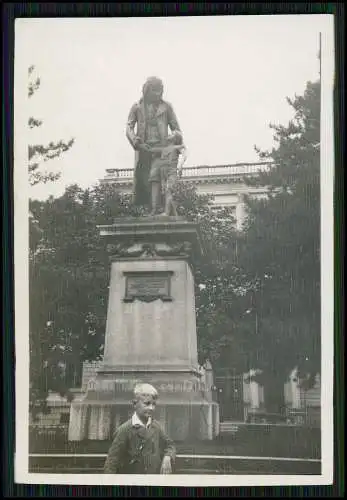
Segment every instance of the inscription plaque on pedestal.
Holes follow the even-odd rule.
[[[156,272],[128,272],[124,273],[125,277],[125,295],[123,300],[126,302],[131,302],[137,299],[142,301],[149,302],[159,299],[166,301],[172,301],[171,292],[171,278],[172,272],[162,271],[158,271]]]

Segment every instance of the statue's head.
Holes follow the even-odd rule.
[[[160,101],[162,99],[163,91],[163,83],[161,79],[157,77],[149,77],[143,86],[143,96],[146,101],[155,103]]]

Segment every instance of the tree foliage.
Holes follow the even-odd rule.
[[[31,144],[28,146],[29,174],[29,181],[32,186],[41,183],[45,183],[57,180],[61,177],[61,172],[53,172],[46,169],[42,169],[41,164],[60,156],[64,152],[68,151],[74,143],[74,138],[72,138],[68,141],[59,140],[58,142],[51,142],[47,145],[37,144]],[[29,72],[28,97],[31,98],[40,87],[41,81],[39,77],[32,80],[35,67],[30,65],[28,72]],[[37,128],[42,126],[43,121],[33,117],[29,117],[28,122],[28,127],[31,129]]]
[[[260,200],[247,198],[248,216],[239,246],[240,250],[238,263],[254,286],[248,295],[249,303],[249,313],[246,317],[247,343],[253,366],[263,370],[262,381],[270,387],[277,379],[283,383],[294,367],[298,367],[301,378],[311,380],[320,369],[320,346],[321,338],[320,315],[320,84],[308,82],[304,95],[286,99],[294,111],[294,117],[287,126],[273,125],[275,145],[271,151],[258,151],[261,159],[272,159],[275,166],[250,182],[254,184],[269,187],[269,198]]]

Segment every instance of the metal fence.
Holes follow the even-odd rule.
[[[277,457],[270,457],[226,455],[196,454],[178,454],[174,468],[174,474],[205,474],[212,475],[229,474],[227,475],[240,474],[321,474],[321,459]],[[29,472],[34,473],[89,474],[98,474],[103,473],[106,454],[31,454],[29,457]]]
[[[185,441],[176,443],[178,454],[201,455],[212,455],[217,456],[225,454],[243,456],[270,456],[293,458],[319,459],[321,455],[321,437],[319,428],[297,425],[249,424],[243,423],[239,425],[236,433],[222,434],[210,441]],[[111,443],[112,438],[104,441],[88,440],[78,442],[74,441],[68,441],[68,425],[62,425],[46,428],[36,425],[31,425],[29,429],[29,453],[34,454],[94,454],[107,453]]]
[[[254,163],[244,163],[208,166],[198,166],[186,167],[182,169],[182,178],[189,179],[193,179],[199,177],[219,177],[248,176],[256,174],[260,172],[268,172],[272,164],[268,162],[256,162]],[[134,172],[133,168],[112,168],[106,170],[107,174],[105,178],[101,180],[101,183],[105,183],[121,181],[125,180],[129,181],[133,179]]]

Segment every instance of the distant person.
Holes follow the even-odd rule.
[[[140,384],[135,387],[133,403],[134,407],[134,413],[131,419],[123,424],[117,429],[104,466],[104,472],[112,474],[171,474],[176,452],[174,443],[164,432],[158,422],[153,417],[159,392],[151,385],[147,384]]]

